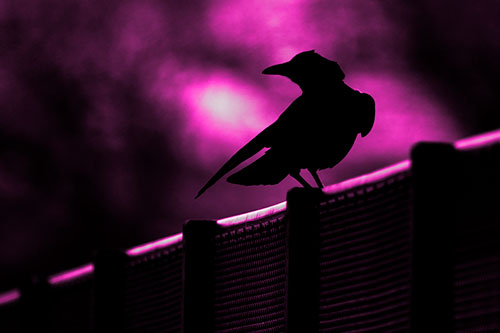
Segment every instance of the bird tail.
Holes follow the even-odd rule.
[[[201,196],[204,192],[226,174],[243,162],[260,151],[267,145],[268,128],[263,131],[250,141],[231,157],[229,161],[224,164],[216,173],[201,189],[198,193],[195,198],[196,199]]]
[[[267,153],[251,164],[239,171],[228,177],[227,181],[234,184],[245,185],[275,185],[282,181],[288,174],[288,169],[283,168],[283,163],[281,163],[271,154]]]

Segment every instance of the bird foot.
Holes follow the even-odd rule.
[[[319,188],[324,188],[324,186],[321,181],[316,171],[317,170],[312,169],[308,169],[309,173],[310,172],[318,187]]]

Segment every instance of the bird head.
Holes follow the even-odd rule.
[[[297,54],[290,61],[269,67],[263,70],[262,74],[273,75],[281,75],[289,78],[302,88],[312,85],[319,84],[324,84],[328,79],[328,82],[342,81],[345,77],[345,75],[341,69],[337,62],[324,58],[313,50]]]

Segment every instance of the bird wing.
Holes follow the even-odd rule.
[[[235,168],[240,164],[251,157],[256,154],[264,148],[272,147],[275,143],[284,134],[283,132],[288,126],[294,117],[294,113],[296,113],[297,107],[301,102],[303,98],[299,97],[284,111],[276,121],[265,129],[233,155],[202,188],[195,197],[195,199],[202,195],[206,190],[214,184],[226,174]]]
[[[272,134],[273,130],[276,126],[277,121],[265,129],[233,155],[216,173],[202,188],[198,193],[195,198],[195,199],[202,195],[204,192],[226,174],[243,162],[257,153],[264,148],[271,146]]]
[[[359,121],[360,129],[360,134],[364,137],[370,132],[374,124],[375,118],[375,102],[373,98],[369,95],[363,92],[359,97],[358,102],[358,109],[360,113],[361,111],[361,116]]]

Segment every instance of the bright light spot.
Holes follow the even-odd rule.
[[[184,101],[188,112],[185,133],[193,140],[197,155],[201,158],[203,162],[211,163],[221,158],[220,153],[226,158],[233,153],[272,122],[274,118],[271,113],[267,115],[263,112],[270,109],[264,99],[264,95],[258,88],[246,83],[242,80],[228,74],[219,72],[190,81],[184,90]]]
[[[223,126],[230,126],[233,128],[238,128],[243,127],[248,123],[246,117],[251,117],[254,111],[254,100],[243,92],[225,83],[221,82],[220,83],[210,84],[206,87],[202,87],[198,93],[197,100],[196,102],[205,114],[210,119],[212,123],[216,123]]]
[[[262,121],[257,113],[259,102],[255,92],[252,92],[250,87],[245,87],[241,82],[225,77],[214,77],[193,84],[186,89],[188,102],[193,111],[191,120],[199,129],[206,133],[210,133],[215,136],[220,136],[224,137],[238,135],[239,132],[246,132],[258,129],[263,125]]]

